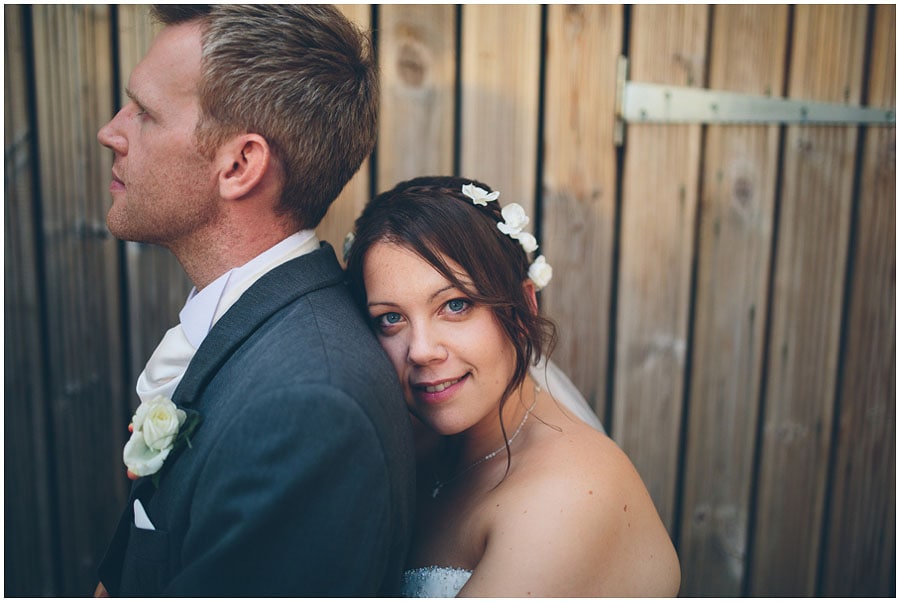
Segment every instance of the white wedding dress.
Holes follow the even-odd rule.
[[[408,570],[403,573],[400,593],[401,597],[431,597],[448,598],[455,597],[465,585],[472,574],[471,570],[452,567],[430,566]],[[546,362],[542,361],[530,370],[531,375],[542,388],[547,391],[570,412],[590,426],[601,432],[605,432],[599,419],[571,380],[552,361]]]

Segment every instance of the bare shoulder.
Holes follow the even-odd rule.
[[[621,596],[675,596],[680,584],[680,568],[671,540],[641,479],[627,455],[608,437],[586,426],[569,425],[560,432],[541,426],[523,448],[508,479],[496,492],[484,555],[464,593],[473,595],[566,597]]]

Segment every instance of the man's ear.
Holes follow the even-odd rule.
[[[536,298],[536,287],[533,281],[529,278],[524,280],[522,285],[527,300],[531,310],[534,315],[538,315],[538,306]]]
[[[258,187],[272,167],[270,163],[272,156],[268,142],[261,135],[249,133],[236,136],[227,142],[220,148],[217,158],[220,166],[218,180],[220,196],[225,199],[236,200],[245,196]]]

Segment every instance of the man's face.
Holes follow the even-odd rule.
[[[98,141],[115,152],[110,189],[114,201],[106,217],[109,230],[119,239],[160,244],[169,247],[187,242],[216,220],[218,213],[216,174],[212,163],[200,154],[195,143],[194,134],[199,116],[198,86],[201,57],[201,30],[195,23],[168,26],[159,34],[145,57],[132,72],[127,89],[130,100],[98,133]]]

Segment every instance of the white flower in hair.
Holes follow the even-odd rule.
[[[536,238],[532,234],[522,231],[530,220],[522,206],[516,203],[511,203],[501,209],[502,222],[497,223],[498,230],[518,242],[526,254],[536,251],[538,247]],[[550,281],[552,277],[552,268],[542,255],[535,259],[528,269],[528,276],[533,282],[537,291],[545,287]],[[488,202],[495,201],[499,196],[499,190],[489,193],[485,190],[472,184],[462,185],[462,192],[476,205],[486,206]]]
[[[529,277],[535,285],[536,290],[541,290],[549,283],[552,277],[552,267],[546,262],[545,257],[542,255],[535,259],[529,268],[528,273]]]
[[[522,232],[516,235],[511,235],[511,237],[517,240],[525,252],[528,253],[534,252],[539,246],[536,239],[532,234],[526,232]]]
[[[485,190],[471,183],[462,186],[462,192],[472,200],[473,204],[477,205],[486,206],[488,202],[496,201],[499,196],[499,191],[496,191],[489,193]]]
[[[503,207],[501,212],[504,222],[498,223],[497,226],[500,231],[516,239],[524,228],[530,221],[523,207],[516,203],[512,203]]]

